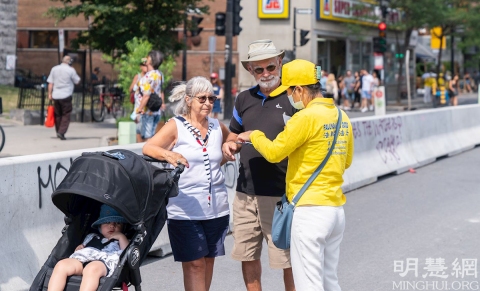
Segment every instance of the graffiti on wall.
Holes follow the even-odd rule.
[[[52,173],[52,166],[50,163],[48,166],[48,170],[44,168],[43,173],[47,170],[47,174],[43,176],[48,176],[45,182],[42,178],[42,168],[41,166],[37,166],[38,187],[39,201],[39,208],[42,209],[42,189],[46,189],[50,187],[52,192],[55,191],[58,185],[68,172],[68,168],[61,163],[57,162]],[[70,158],[70,167],[73,162],[73,158]]]
[[[239,166],[239,161],[240,157],[238,153],[236,156],[235,154],[236,160],[227,163],[222,166],[222,168],[225,178],[225,183],[227,190],[237,191],[236,190],[236,181],[238,176]]]
[[[384,163],[395,162],[399,163],[402,160],[398,150],[402,143],[402,120],[400,116],[393,117],[388,117],[375,120],[362,121],[352,122],[352,129],[355,140],[366,139],[375,139],[375,147],[382,160]]]

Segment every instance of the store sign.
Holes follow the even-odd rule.
[[[258,17],[261,19],[285,19],[289,18],[289,0],[258,0]]]
[[[374,69],[376,70],[380,70],[384,69],[384,57],[382,53],[374,53]]]
[[[359,23],[369,25],[375,25],[381,17],[381,10],[379,6],[377,6],[378,1],[344,0],[317,0],[317,20],[323,19],[344,22],[348,22]],[[389,12],[387,19],[387,23],[395,23],[400,21],[400,14],[395,9]]]

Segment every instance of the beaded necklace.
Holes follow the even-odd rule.
[[[207,149],[208,139],[214,124],[210,121],[208,129],[206,136],[202,141],[200,130],[190,124],[185,118],[181,116],[175,117],[183,123],[183,124],[190,132],[196,140],[198,144],[202,147],[204,166],[206,172],[209,185],[209,193],[207,199],[208,207],[212,206],[211,205],[211,194],[212,190],[211,175],[211,168],[208,154]]]

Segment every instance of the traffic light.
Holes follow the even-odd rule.
[[[373,51],[376,53],[385,53],[387,50],[387,43],[386,38],[378,37],[374,37],[373,40]]]
[[[307,34],[308,36],[309,30],[300,30],[300,46],[302,46],[308,43],[309,39],[310,38],[306,38]]]
[[[398,52],[395,54],[395,58],[399,59],[403,59],[404,58],[404,54],[402,52]]]
[[[233,36],[235,36],[239,35],[242,30],[241,26],[240,28],[240,23],[242,19],[241,15],[240,17],[240,12],[243,8],[244,7],[240,6],[240,0],[233,0],[233,9],[232,13],[233,17]]]
[[[373,46],[374,52],[379,53],[385,53],[387,50],[387,45],[386,32],[387,26],[385,22],[380,22],[378,25],[378,33],[379,31],[378,37],[374,37],[373,40]]]
[[[215,34],[219,36],[224,36],[225,34],[225,26],[226,14],[223,12],[217,12],[215,15]]]
[[[385,22],[380,22],[378,25],[379,33],[378,37],[386,38],[386,32],[387,26]]]
[[[191,35],[192,36],[198,36],[203,30],[203,28],[202,27],[198,27],[198,25],[202,22],[203,18],[204,17],[192,16],[191,23],[192,21],[192,28],[190,29]]]

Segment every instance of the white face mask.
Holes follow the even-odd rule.
[[[293,90],[291,95],[287,95],[288,98],[291,104],[295,109],[300,110],[305,108],[305,107],[302,101],[301,100],[297,102],[294,102],[293,95],[293,94],[296,88],[294,88],[294,90]]]

